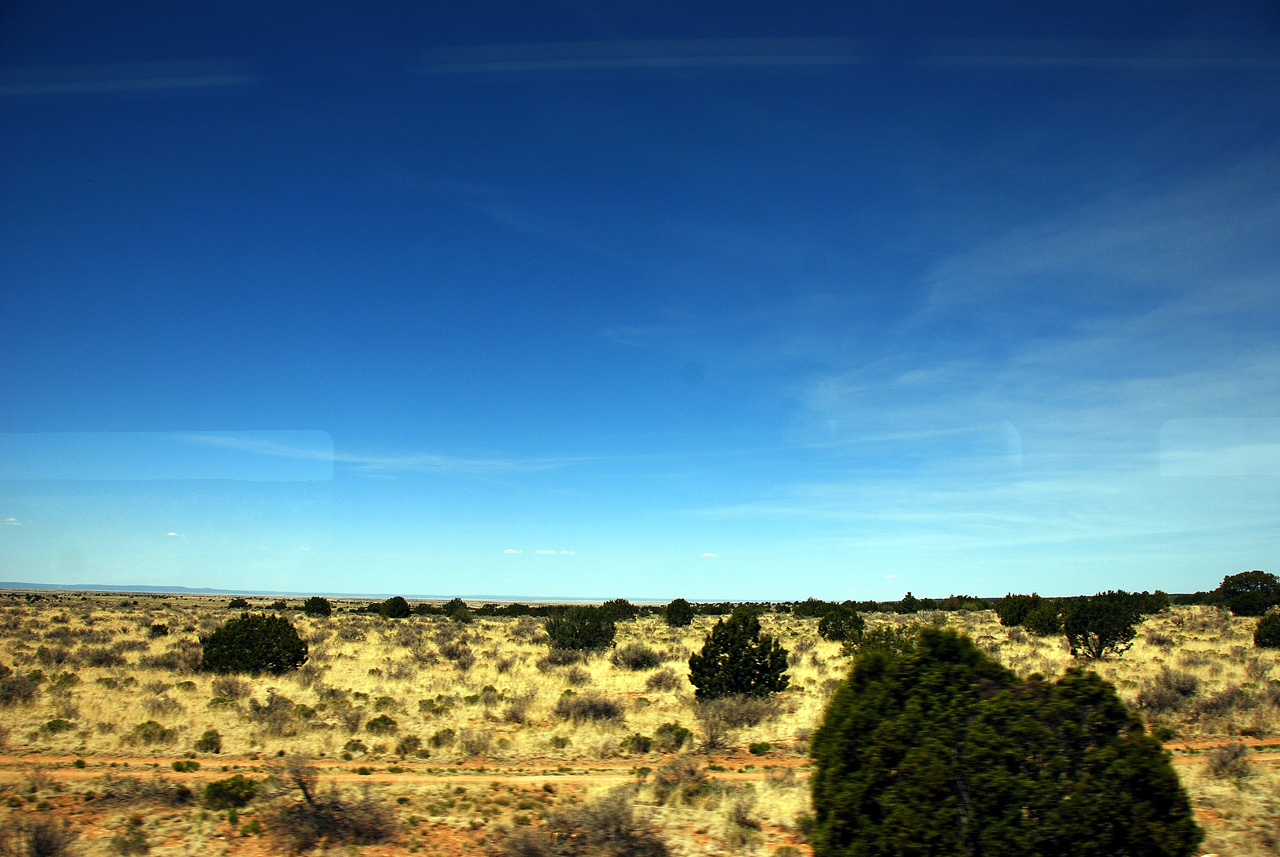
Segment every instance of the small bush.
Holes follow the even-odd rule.
[[[214,678],[211,684],[211,690],[215,696],[236,700],[242,699],[248,695],[253,686],[247,681],[237,677],[228,675]]]
[[[205,731],[199,739],[194,743],[194,748],[197,752],[219,754],[222,748],[222,740],[218,730],[210,729]]]
[[[155,720],[148,720],[134,727],[131,734],[134,740],[141,744],[148,745],[172,742],[176,737],[176,729],[166,728]]]
[[[1220,779],[1243,779],[1251,776],[1253,771],[1248,748],[1238,742],[1211,749],[1206,753],[1207,769],[1210,776]]]
[[[452,744],[455,740],[457,736],[455,730],[447,728],[438,731],[431,737],[430,742],[433,747],[440,748],[446,747]]]
[[[753,755],[763,756],[772,751],[773,745],[769,742],[754,742],[748,745],[749,752]]]
[[[79,835],[65,819],[23,817],[15,813],[6,818],[4,827],[0,829],[0,855],[7,857],[68,857],[75,852],[74,845]]]
[[[169,628],[167,624],[161,623],[157,623],[149,626],[148,632],[148,636],[153,639],[170,635],[169,634]]]
[[[398,729],[397,721],[385,714],[383,714],[368,721],[365,726],[366,731],[376,735],[390,735],[396,733]]]
[[[96,668],[109,668],[123,666],[126,662],[125,658],[115,649],[104,647],[92,647],[84,649],[81,653],[80,660],[86,666]]]
[[[1147,683],[1138,693],[1135,702],[1137,708],[1158,714],[1181,709],[1198,692],[1200,685],[1199,679],[1193,674],[1177,671],[1164,667],[1159,675]]]
[[[257,792],[257,782],[247,778],[240,774],[236,774],[228,778],[211,782],[206,785],[203,794],[204,803],[209,809],[224,810],[243,807],[253,800]]]
[[[662,765],[654,772],[653,787],[655,798],[659,804],[678,803],[686,802],[704,791],[708,785],[707,772],[688,756],[679,756]]]
[[[398,741],[394,752],[401,757],[413,755],[426,755],[423,749],[423,742],[419,737],[410,735],[402,738]]]
[[[542,827],[535,828],[524,826],[501,831],[491,851],[495,857],[585,857],[589,855],[608,855],[612,857],[665,857],[669,852],[664,842],[653,828],[635,817],[630,790],[623,787],[583,805],[561,809],[553,813]]]
[[[237,597],[230,600],[227,608],[232,609],[247,610],[250,606],[249,602],[245,599],[241,597]]]
[[[8,707],[32,702],[38,693],[38,684],[30,678],[16,675],[5,675],[0,672],[0,707]],[[8,671],[6,667],[0,666],[0,670]]]
[[[690,730],[676,723],[663,723],[656,731],[655,736],[656,746],[659,752],[668,753],[678,752],[693,736]]]
[[[143,815],[135,813],[128,818],[124,825],[111,840],[111,845],[115,852],[123,857],[134,855],[148,854],[151,850],[151,846],[145,835]]]
[[[358,799],[349,799],[334,789],[323,795],[316,789],[317,773],[301,759],[292,759],[277,775],[286,788],[296,792],[297,800],[278,805],[264,815],[267,828],[296,854],[319,848],[371,845],[386,842],[395,838],[397,832],[393,813],[386,805],[370,796],[367,790]]]
[[[281,675],[302,665],[307,660],[308,648],[288,620],[277,616],[255,615],[245,613],[238,619],[230,620],[212,634],[204,645],[200,668],[205,671],[222,674],[266,672]]]
[[[1254,633],[1254,646],[1262,648],[1280,648],[1280,612],[1273,611],[1260,619]]]
[[[576,722],[622,719],[623,715],[622,705],[616,701],[592,692],[579,695],[564,695],[559,698],[553,710],[555,716]]]
[[[648,677],[645,684],[646,688],[651,691],[672,691],[679,688],[684,684],[681,678],[671,667],[664,667]]]
[[[654,743],[654,738],[636,733],[623,740],[623,748],[625,752],[637,754],[643,754],[648,753],[652,750]]]
[[[493,739],[492,732],[485,729],[464,729],[459,734],[457,738],[458,745],[463,754],[469,757],[483,756],[488,751]]]
[[[652,669],[660,665],[661,659],[658,653],[649,647],[639,643],[630,643],[613,651],[610,660],[617,667],[629,670],[636,671]]]

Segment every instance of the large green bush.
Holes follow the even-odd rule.
[[[200,666],[202,671],[222,674],[237,673],[270,673],[278,675],[288,672],[302,665],[308,658],[308,647],[288,620],[281,617],[243,613],[240,618],[230,620],[217,630],[204,642]]]
[[[1271,607],[1280,605],[1280,580],[1275,575],[1258,570],[1254,570],[1226,576],[1217,590],[1217,594],[1235,616],[1263,616]]]
[[[1265,648],[1280,648],[1280,612],[1271,612],[1260,619],[1254,633],[1254,643],[1256,647]]]
[[[818,634],[824,639],[837,642],[844,642],[859,637],[863,632],[865,625],[864,619],[853,609],[844,605],[840,605],[826,613],[820,620],[818,626]]]
[[[701,699],[712,699],[734,695],[760,696],[784,690],[788,685],[786,650],[772,637],[761,633],[761,625],[754,609],[738,608],[729,618],[718,621],[706,638],[701,652],[689,656],[690,680],[696,689],[695,696]]]
[[[578,607],[568,609],[548,619],[544,629],[549,638],[551,647],[555,649],[578,651],[600,650],[612,647],[616,631],[615,623],[598,607]]]
[[[969,638],[950,630],[924,628],[908,653],[869,652],[857,659],[847,680],[833,696],[811,746],[814,763],[812,844],[817,857],[950,857],[954,855],[1038,855],[1048,857],[1101,854],[1152,857],[1191,857],[1201,838],[1189,802],[1162,747],[1101,678],[1073,667],[1055,683],[1034,675],[1025,681],[984,654]]]
[[[1121,654],[1129,649],[1136,634],[1135,625],[1141,618],[1141,597],[1122,591],[1114,591],[1076,600],[1069,605],[1063,616],[1063,630],[1070,646],[1072,656],[1087,659],[1099,659],[1111,654]]]
[[[406,599],[398,595],[387,599],[379,604],[378,611],[381,615],[387,618],[398,619],[406,618],[410,616],[412,612],[411,608]]]
[[[1041,604],[1044,600],[1035,592],[1030,595],[1009,593],[997,602],[995,609],[1001,624],[1006,627],[1012,627],[1021,626],[1029,613]]]
[[[666,605],[664,611],[664,618],[667,625],[673,627],[685,627],[692,623],[695,616],[695,612],[690,602],[683,598],[676,598]]]
[[[330,616],[332,613],[332,606],[328,599],[320,596],[313,596],[306,599],[303,604],[303,611],[306,615],[315,616]]]

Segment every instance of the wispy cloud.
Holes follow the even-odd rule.
[[[537,555],[574,555],[577,553],[573,550],[537,549],[532,552]]]
[[[524,552],[520,549],[508,548],[503,550],[503,554],[520,554]]]
[[[717,558],[718,556],[717,554],[709,552],[701,553],[701,557],[706,558]]]
[[[227,447],[266,456],[311,460],[331,460],[356,473],[373,476],[403,473],[467,474],[476,475],[538,472],[607,460],[596,456],[490,457],[483,458],[454,456],[426,453],[386,454],[362,453],[338,450],[333,451],[290,445],[267,438],[192,434],[188,440],[217,447]]]
[[[22,526],[21,522],[17,519],[13,517],[9,517],[5,519],[4,524],[8,526]]]
[[[166,537],[181,538],[185,538],[187,534],[170,531],[166,533]]]
[[[118,94],[165,93],[177,90],[206,90],[249,85],[257,82],[257,77],[246,61],[233,59],[208,60],[12,68],[0,69],[0,96],[114,95]]]

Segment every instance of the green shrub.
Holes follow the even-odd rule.
[[[241,597],[234,597],[228,604],[228,609],[235,609],[246,610],[250,608],[249,602],[245,599]]]
[[[607,649],[613,645],[616,629],[614,621],[597,607],[577,607],[565,610],[547,620],[545,630],[553,650],[586,651]]]
[[[193,760],[178,760],[173,762],[171,766],[174,771],[181,773],[198,771],[200,767],[199,763]]]
[[[995,609],[1001,625],[1008,627],[1014,627],[1021,626],[1030,612],[1041,605],[1045,601],[1036,592],[1030,595],[1014,594],[1010,593],[996,603]]]
[[[604,602],[599,608],[604,616],[615,623],[634,619],[639,612],[637,607],[625,599],[620,598]]]
[[[240,774],[236,774],[228,778],[211,782],[206,785],[203,796],[205,805],[211,809],[222,810],[243,807],[253,800],[257,791],[257,782],[247,778]]]
[[[865,628],[865,621],[854,609],[841,605],[829,611],[820,619],[818,626],[818,634],[824,639],[837,642],[842,642],[859,637]]]
[[[397,721],[385,714],[381,714],[367,722],[365,727],[368,732],[378,735],[387,735],[394,734],[398,729]]]
[[[377,610],[382,616],[392,619],[401,619],[409,617],[412,613],[411,607],[403,597],[396,595],[384,601],[379,605]]]
[[[159,623],[149,625],[148,633],[150,638],[157,638],[169,635],[169,628],[167,624]]]
[[[626,752],[640,754],[648,753],[652,750],[654,743],[654,738],[636,733],[623,741],[623,748]]]
[[[194,744],[194,749],[199,752],[219,754],[222,748],[222,740],[218,731],[213,729],[208,729],[202,735]]]
[[[454,598],[447,602],[440,608],[440,612],[454,621],[463,624],[469,624],[474,621],[474,614],[465,601],[460,598]]]
[[[64,732],[69,731],[75,727],[74,723],[64,719],[50,719],[41,727],[41,731],[49,735],[56,735]]]
[[[754,742],[749,744],[748,749],[751,754],[761,756],[766,755],[774,748],[770,742]]]
[[[661,663],[661,658],[656,651],[640,643],[630,643],[613,651],[610,660],[614,665],[624,669],[635,671],[653,669]]]
[[[1072,656],[1087,659],[1100,659],[1110,654],[1121,654],[1129,649],[1136,634],[1135,625],[1141,618],[1138,605],[1129,593],[1117,591],[1101,593],[1089,598],[1083,598],[1071,603],[1063,616],[1063,630],[1070,646]]]
[[[665,622],[670,627],[685,627],[691,624],[695,616],[695,612],[690,602],[683,598],[676,598],[665,606],[663,613]]]
[[[901,654],[911,651],[914,647],[921,625],[914,622],[906,625],[888,624],[880,625],[859,636],[845,641],[842,650],[844,654],[857,656],[872,651],[879,651],[894,654]]]
[[[1060,608],[1057,602],[1049,599],[1042,599],[1027,612],[1022,621],[1022,627],[1031,634],[1042,637],[1052,637],[1063,633],[1063,625]]]
[[[1219,597],[1228,607],[1235,616],[1262,616],[1272,607],[1280,604],[1280,580],[1275,575],[1258,570],[1254,570],[1226,576],[1216,591]]]
[[[692,734],[690,730],[676,723],[664,723],[655,731],[655,739],[657,748],[661,753],[675,753],[691,740]]]
[[[617,701],[592,692],[579,695],[567,693],[559,698],[553,709],[553,714],[558,717],[578,722],[601,720],[615,720],[623,718],[623,708]]]
[[[201,670],[220,674],[265,672],[280,675],[297,668],[307,660],[308,648],[288,620],[278,616],[255,615],[244,613],[240,618],[230,620],[214,632],[204,644],[200,665]]]
[[[984,654],[971,640],[953,631],[924,627],[911,651],[901,654],[870,652],[857,660],[847,680],[837,690],[812,741],[814,820],[811,839],[816,857],[900,855],[1127,854],[1148,857],[1191,857],[1201,838],[1189,802],[1163,749],[1102,679],[1074,667],[1052,684],[1036,675],[1025,681]]]
[[[1280,612],[1270,612],[1260,619],[1254,633],[1254,643],[1256,647],[1271,648],[1280,648]]]
[[[132,731],[132,736],[137,742],[148,745],[160,743],[168,743],[176,739],[176,729],[168,728],[153,720],[149,720],[135,726]]]
[[[499,831],[490,852],[495,857],[586,857],[590,855],[609,855],[613,857],[667,857],[669,851],[655,829],[634,815],[630,789],[620,788],[580,806],[560,808],[551,814],[541,827],[520,826]]]
[[[762,634],[759,620],[754,611],[738,608],[729,618],[720,620],[706,637],[701,651],[690,656],[690,681],[696,687],[695,696],[701,699],[711,699],[738,694],[760,696],[784,690],[788,685],[786,650],[771,636]]]
[[[305,614],[311,616],[322,616],[326,617],[332,615],[332,606],[328,599],[318,596],[313,596],[308,598],[304,601],[302,609]]]
[[[148,854],[151,850],[151,846],[145,835],[144,828],[144,820],[141,814],[135,813],[128,818],[124,825],[111,840],[111,845],[116,854],[124,856]]]

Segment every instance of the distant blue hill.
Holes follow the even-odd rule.
[[[154,594],[217,595],[234,596],[269,596],[302,598],[314,595],[329,597],[370,600],[384,599],[400,593],[383,593],[301,592],[259,590],[237,590],[199,587],[136,585],[36,583],[0,581],[0,590],[41,590]],[[532,603],[594,603],[608,600],[600,598],[549,598],[538,596],[511,596],[465,595],[460,597],[467,601],[505,603],[517,602]],[[403,594],[407,599],[445,601],[456,596],[444,595]],[[632,599],[633,603],[666,603],[647,599]]]

